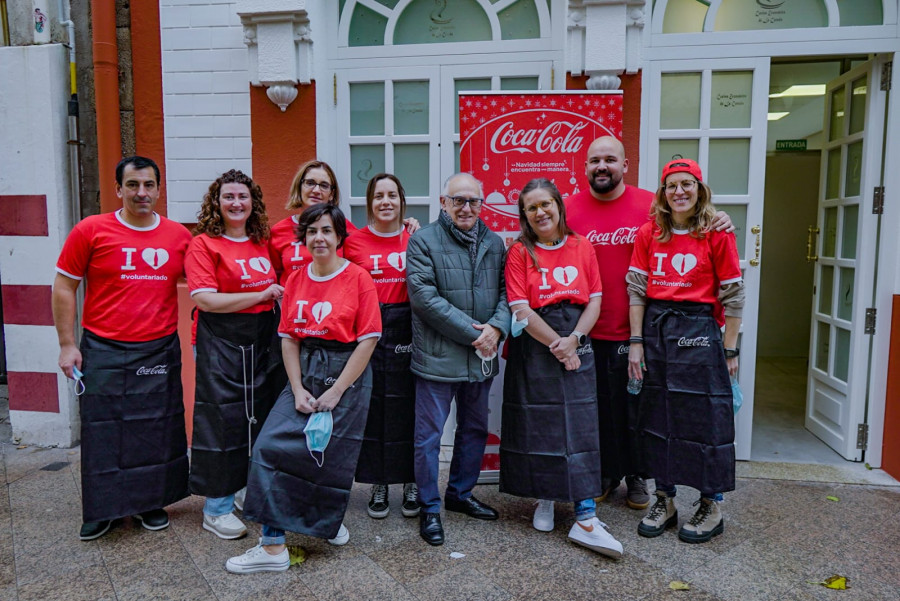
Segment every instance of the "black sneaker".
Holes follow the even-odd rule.
[[[375,484],[372,488],[372,494],[367,509],[368,515],[373,518],[378,519],[384,518],[388,515],[390,510],[388,498],[388,486],[383,484]]]
[[[420,509],[418,502],[418,491],[416,483],[405,483],[403,491],[403,502],[401,510],[404,517],[415,517],[419,515]]]
[[[92,522],[86,522],[82,524],[79,536],[80,540],[84,541],[88,541],[96,539],[107,533],[110,529],[112,521],[110,520],[104,520],[106,521]]]
[[[153,531],[163,530],[169,526],[169,520],[167,512],[161,508],[133,516],[141,523],[144,528]]]

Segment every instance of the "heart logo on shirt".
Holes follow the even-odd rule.
[[[675,269],[682,277],[697,265],[697,259],[695,255],[689,253],[687,254],[678,253],[672,257],[672,264]]]
[[[559,283],[565,286],[571,285],[578,275],[578,271],[576,267],[572,266],[567,266],[565,267],[556,267],[553,271],[553,278]]]
[[[312,310],[312,314],[318,324],[320,324],[332,311],[332,306],[330,302],[326,301],[322,301],[317,303],[313,305]]]
[[[255,270],[264,274],[268,273],[271,267],[271,264],[269,260],[263,257],[254,257],[249,260],[249,264],[251,268]]]
[[[405,271],[406,257],[406,251],[398,253],[396,252],[388,254],[387,261],[392,267],[398,271]]]
[[[164,249],[145,248],[141,254],[142,259],[155,270],[167,263],[169,256],[168,252]]]

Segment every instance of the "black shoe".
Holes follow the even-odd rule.
[[[474,518],[484,520],[497,520],[499,516],[498,512],[489,506],[477,500],[473,495],[468,498],[463,500],[446,497],[444,501],[445,510],[463,513]]]
[[[440,514],[438,513],[432,513],[420,512],[420,536],[429,544],[433,546],[439,546],[443,544],[445,539]]]
[[[169,520],[167,512],[163,509],[156,509],[151,511],[140,514],[134,516],[142,525],[146,529],[154,531],[165,529],[169,526]]]
[[[96,539],[108,532],[111,526],[112,520],[104,520],[106,521],[92,522],[86,522],[82,524],[79,537],[83,541],[88,541]]]

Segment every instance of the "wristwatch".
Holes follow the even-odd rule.
[[[726,359],[734,358],[739,356],[740,352],[741,351],[737,348],[731,349],[726,348],[725,347],[724,352]]]
[[[577,344],[580,346],[584,345],[587,339],[586,335],[576,330],[574,330],[570,335],[576,337]]]

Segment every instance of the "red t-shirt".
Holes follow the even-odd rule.
[[[249,238],[236,239],[223,236],[213,238],[202,232],[192,240],[186,256],[185,264],[188,286],[191,296],[204,292],[232,293],[259,292],[276,282],[275,272],[270,261],[266,242],[255,243]],[[236,312],[240,313],[258,313],[272,309],[274,301],[269,300]]]
[[[100,336],[114,340],[134,342],[153,340],[172,334],[177,328],[177,282],[184,272],[185,254],[191,239],[190,233],[181,225],[159,215],[156,225],[146,228],[136,228],[124,222],[117,212],[87,217],[75,226],[66,240],[55,269],[64,276],[77,280],[85,279],[87,288],[82,320],[83,327]]]
[[[515,243],[508,252],[505,271],[508,304],[512,307],[525,302],[533,309],[567,300],[574,304],[585,305],[591,298],[602,296],[601,276],[594,251],[584,238],[576,235],[567,237],[562,243],[555,246],[535,245],[535,254],[538,260],[537,269],[522,243]]]
[[[297,240],[294,232],[299,216],[293,215],[280,221],[270,229],[269,250],[271,263],[279,276],[279,283],[283,286],[292,272],[299,270],[311,262],[311,255],[303,242]],[[359,230],[347,219],[346,224],[348,237]],[[338,255],[343,256],[343,248],[338,249]]]
[[[278,332],[281,337],[291,337],[298,340],[308,337],[312,337],[348,343],[381,336],[382,324],[376,289],[369,274],[361,267],[345,260],[344,265],[331,275],[319,278],[311,273],[311,266],[293,273],[287,281],[282,302],[282,315]]]
[[[406,250],[410,234],[404,228],[392,234],[382,234],[368,227],[364,227],[346,240],[343,248],[345,257],[367,271],[371,276],[377,290],[379,303],[405,303],[409,301],[406,283]]]
[[[639,229],[635,244],[630,270],[648,276],[647,297],[658,300],[687,301],[716,304],[720,286],[739,281],[742,277],[734,234],[712,231],[706,233],[703,239],[696,238],[685,232],[675,231],[668,242],[662,243],[655,239],[660,231],[655,223],[647,223]]]

